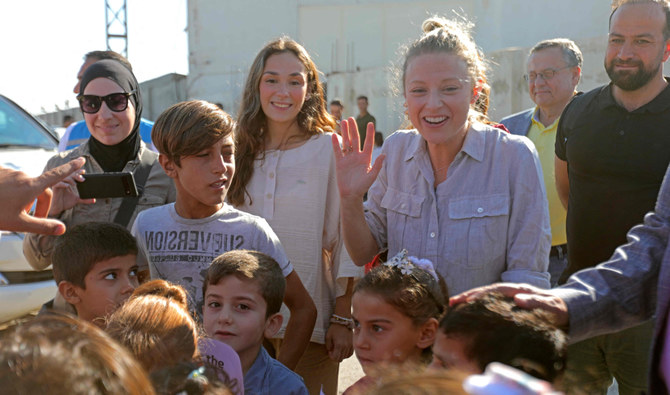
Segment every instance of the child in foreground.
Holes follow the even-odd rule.
[[[198,350],[199,333],[197,324],[187,310],[187,296],[185,290],[178,285],[161,280],[152,280],[138,287],[125,304],[109,317],[106,330],[108,334],[131,352],[149,374],[158,393],[177,393],[180,387],[200,387],[201,391],[186,391],[190,394],[209,393],[215,389],[220,392],[230,393],[224,389],[234,390],[234,394],[243,394],[243,389],[228,380],[219,380],[215,372],[203,366]],[[201,377],[201,380],[189,380],[189,376]]]
[[[187,301],[186,292],[180,287],[161,280],[154,280],[140,286],[127,302],[109,317],[106,328],[106,332],[121,344],[127,347],[149,373],[158,369],[186,362],[192,362],[198,355],[197,349],[198,333],[197,325],[187,310]]]
[[[159,116],[152,130],[152,140],[160,153],[159,160],[167,175],[174,180],[177,191],[176,203],[145,210],[138,216],[133,228],[141,251],[139,258],[141,270],[148,266],[152,279],[163,279],[183,286],[188,293],[190,307],[199,313],[202,311],[202,281],[212,260],[226,251],[242,249],[257,250],[272,256],[279,264],[288,286],[284,300],[291,313],[287,333],[301,332],[304,326],[313,327],[316,317],[316,307],[290,263],[278,238],[264,219],[238,210],[224,202],[235,171],[235,146],[233,136],[235,123],[231,117],[215,105],[204,101],[189,101],[173,105]],[[309,332],[300,337],[287,334],[291,341],[289,347],[304,350],[309,341]]]
[[[113,312],[127,300],[138,285],[138,267],[136,261],[138,250],[136,240],[124,227],[113,223],[89,222],[72,227],[59,239],[52,257],[54,278],[58,286],[58,292],[68,304],[72,306],[80,319],[94,323],[104,328],[105,317]],[[53,301],[47,303],[43,310],[62,310],[67,311],[69,306],[54,306]]]
[[[270,356],[262,346],[263,338],[271,338],[281,327],[282,317],[279,311],[286,284],[278,263],[268,255],[255,251],[237,250],[225,253],[214,260],[208,270],[204,281],[203,296],[205,303],[202,313],[205,332],[210,336],[231,346],[239,355],[244,376],[245,394],[308,394],[302,378]]]
[[[4,394],[20,394],[78,395],[105,394],[154,395],[154,390],[145,371],[126,349],[106,335],[101,329],[94,325],[64,314],[51,313],[41,315],[30,321],[9,328],[0,332],[0,392]]]
[[[449,307],[441,322],[433,349],[433,361],[431,366],[437,368],[454,368],[470,373],[482,373],[491,362],[499,362],[523,371],[538,378],[557,385],[562,377],[566,361],[567,340],[564,332],[549,324],[545,313],[538,310],[525,310],[516,306],[510,298],[506,298],[500,294],[493,293],[476,300]]]
[[[447,292],[443,280],[439,279],[430,261],[407,256],[407,250],[402,250],[399,254],[367,273],[355,287],[352,300],[354,325],[354,347],[356,355],[366,375],[346,390],[344,394],[360,394],[373,387],[384,368],[390,365],[418,366],[427,364],[431,357],[431,350],[438,328],[438,319],[444,310]]]

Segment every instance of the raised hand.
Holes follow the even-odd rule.
[[[371,161],[374,139],[374,124],[368,122],[365,140],[362,151],[360,148],[360,140],[357,125],[354,118],[351,117],[341,122],[342,147],[340,145],[339,140],[335,134],[332,138],[333,149],[335,156],[338,187],[342,199],[351,197],[362,198],[374,182],[382,167],[383,161],[385,156],[383,154],[378,157],[373,165]]]
[[[82,167],[85,162],[85,158],[79,158],[45,172],[40,176],[33,178],[22,172],[0,167],[0,229],[9,231],[39,233],[53,235],[59,235],[65,233],[65,225],[60,221],[45,218],[50,211],[52,200],[52,192],[50,187],[60,182]],[[34,215],[27,214],[37,199]]]

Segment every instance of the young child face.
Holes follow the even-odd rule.
[[[232,135],[228,135],[214,145],[195,155],[180,158],[180,167],[171,162],[166,171],[168,175],[174,179],[178,194],[176,206],[179,215],[188,218],[202,218],[212,215],[221,208],[227,193],[235,171],[234,144]]]
[[[126,301],[138,285],[136,255],[131,254],[108,259],[96,263],[86,275],[84,279],[85,289],[80,288],[75,286],[78,302],[74,304],[79,318],[102,325],[102,318],[112,313]]]
[[[267,305],[261,294],[259,286],[254,280],[241,279],[234,275],[230,275],[223,278],[216,284],[208,284],[203,309],[203,322],[206,333],[211,337],[230,345],[238,354],[243,362],[255,359],[262,342],[267,325],[266,315]]]
[[[267,118],[269,127],[282,124],[294,123],[305,101],[307,91],[308,79],[305,67],[295,54],[288,52],[283,52],[272,55],[267,58],[259,86],[261,106],[263,111]]]
[[[471,360],[465,354],[466,340],[461,337],[448,337],[445,333],[440,330],[437,335],[432,349],[433,353],[433,358],[429,368],[438,369],[456,369],[468,373],[477,374],[482,373],[481,369],[477,366],[476,362]]]
[[[409,359],[419,359],[422,349],[418,347],[421,337],[421,328],[415,325],[410,318],[399,311],[376,294],[363,291],[354,293],[352,300],[352,316],[354,320],[355,327],[353,332],[355,353],[365,372],[369,374],[370,367],[383,363],[402,363]]]

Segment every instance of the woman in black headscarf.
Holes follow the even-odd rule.
[[[172,180],[163,171],[158,161],[158,155],[146,148],[140,137],[139,128],[142,106],[139,85],[133,73],[122,64],[114,60],[101,60],[90,66],[83,75],[78,100],[91,136],[87,142],[70,151],[58,154],[48,161],[45,171],[81,156],[87,158],[83,169],[53,188],[53,197],[49,215],[63,221],[68,227],[91,221],[116,222],[130,229],[137,214],[145,209],[175,201],[176,194]],[[138,190],[141,196],[137,200],[123,203],[125,198],[80,199],[76,189],[76,182],[83,181],[82,172],[89,174],[120,171],[133,172],[139,181]],[[39,270],[46,268],[51,264],[51,255],[56,237],[28,233],[24,241],[24,253],[30,265]],[[149,174],[142,178],[141,173]]]

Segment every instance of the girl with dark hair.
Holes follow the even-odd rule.
[[[436,273],[430,261],[408,256],[407,251],[403,249],[399,254],[367,273],[356,285],[353,296],[354,342],[355,353],[366,375],[347,390],[345,394],[365,393],[364,390],[373,386],[379,376],[384,375],[389,367],[405,366],[410,369],[419,368],[428,364],[432,358],[431,349],[438,330],[438,319],[443,312],[447,301],[447,292],[443,281]]]

